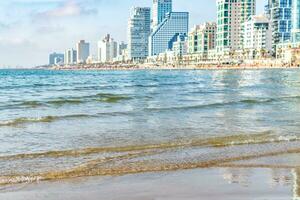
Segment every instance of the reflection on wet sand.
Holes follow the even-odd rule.
[[[252,174],[252,170],[250,169],[240,169],[226,168],[221,170],[223,175],[224,180],[225,180],[230,184],[236,183],[244,186],[248,186],[251,181],[249,180],[249,176],[250,178]]]
[[[271,174],[272,178],[270,184],[272,188],[275,188],[277,186],[283,186],[290,185],[293,179],[293,177],[290,172],[290,169],[272,169]]]
[[[275,189],[280,188],[286,186],[291,186],[292,190],[291,196],[293,200],[300,200],[300,168],[296,168],[291,170],[289,169],[271,169],[270,177],[271,179],[266,181],[270,183],[269,187]],[[224,180],[229,184],[236,184],[240,185],[244,187],[250,187],[251,184],[256,184],[256,182],[261,183],[262,179],[255,179],[254,177],[255,173],[255,169],[243,168],[223,168],[225,169],[221,169],[221,176],[222,174]]]

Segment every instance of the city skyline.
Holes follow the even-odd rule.
[[[109,32],[116,41],[126,41],[127,35],[127,23],[130,12],[130,8],[134,6],[145,6],[152,7],[152,0],[114,0],[114,2],[106,0],[49,0],[45,1],[35,0],[16,0],[8,2],[1,2],[0,5],[2,11],[0,15],[0,66],[10,66],[14,67],[19,66],[26,67],[30,67],[43,64],[47,61],[49,52],[63,52],[67,48],[75,48],[75,43],[79,40],[83,39],[91,44],[91,54],[96,55],[97,41]],[[183,0],[174,0],[174,11],[186,11],[190,13],[190,27],[208,21],[216,21],[216,2],[214,1],[208,4],[205,1],[205,9],[199,9],[205,0],[191,0],[187,3]],[[257,13],[262,13],[265,2],[261,1],[257,3],[258,10]]]

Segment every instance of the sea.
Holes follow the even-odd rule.
[[[253,167],[274,168],[300,168],[300,71],[296,69],[238,70],[143,70],[119,71],[71,71],[37,70],[12,70],[0,70],[0,188],[14,184],[62,180],[79,177],[104,176],[119,176],[130,174],[221,167],[249,168]]]

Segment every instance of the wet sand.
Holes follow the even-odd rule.
[[[213,168],[209,169],[201,169],[177,171],[164,173],[149,173],[129,175],[114,177],[103,177],[81,178],[56,182],[44,182],[40,183],[7,187],[0,190],[0,199],[7,200],[97,200],[101,199],[110,200],[194,200],[198,199],[223,200],[273,200],[300,199],[299,193],[298,178],[297,170],[289,169],[271,169],[239,168]]]

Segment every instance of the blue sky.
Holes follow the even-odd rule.
[[[96,42],[109,32],[117,41],[126,41],[127,24],[130,8],[134,6],[151,6],[153,0],[0,0],[0,66],[14,66],[31,67],[37,65],[46,64],[48,61],[48,54],[53,51],[62,52],[67,48],[75,47],[76,40],[84,39],[90,42],[92,47],[92,54],[96,54]],[[207,21],[214,21],[216,18],[216,11],[215,0],[173,0],[174,8],[175,11],[190,11],[190,25],[198,24]],[[263,13],[264,0],[257,0],[258,13]]]

